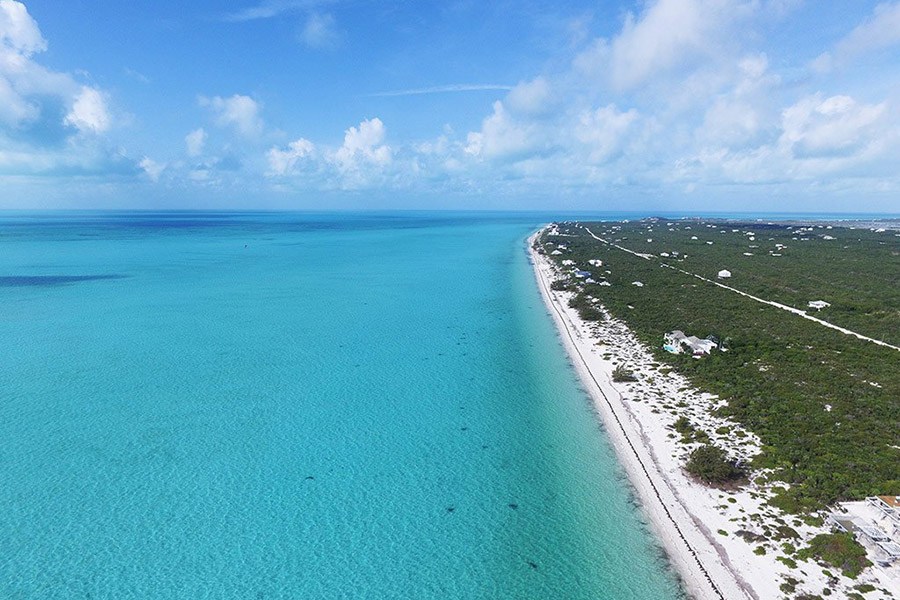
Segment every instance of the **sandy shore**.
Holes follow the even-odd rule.
[[[682,467],[687,455],[696,445],[684,444],[671,426],[679,416],[687,416],[696,427],[706,432],[712,441],[735,457],[747,460],[760,450],[759,438],[732,422],[713,416],[712,410],[722,402],[719,398],[696,389],[682,376],[661,367],[622,322],[608,316],[602,325],[586,322],[567,304],[573,293],[551,291],[551,283],[563,275],[555,263],[532,248],[540,232],[528,239],[528,247],[541,295],[555,322],[563,344],[606,429],[607,435],[641,502],[642,509],[690,595],[699,600],[730,600],[783,598],[803,593],[817,594],[830,587],[834,598],[844,598],[853,586],[867,580],[880,585],[877,572],[853,581],[827,572],[819,565],[806,561],[792,567],[785,540],[799,546],[826,528],[810,526],[795,516],[783,514],[766,503],[771,491],[751,484],[736,490],[723,491],[700,484],[687,476]],[[624,364],[637,375],[636,383],[612,382],[612,372],[618,364]],[[765,538],[763,534],[780,524],[789,524],[794,536],[790,540]],[[784,594],[783,584],[795,585],[793,593]],[[594,306],[605,312],[597,299]]]
[[[528,243],[535,272],[543,300],[553,317],[567,351],[585,388],[589,392],[606,427],[607,434],[641,501],[644,512],[691,595],[699,600],[727,600],[757,597],[747,592],[746,586],[723,561],[715,547],[694,522],[684,506],[673,492],[671,484],[658,468],[646,438],[634,427],[621,395],[612,382],[612,363],[598,356],[595,341],[585,332],[585,325],[563,297],[549,289],[554,278],[554,265],[544,257],[531,250],[535,236]]]

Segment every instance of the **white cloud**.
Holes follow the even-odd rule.
[[[5,174],[90,174],[133,175],[140,172],[135,161],[127,157],[123,151],[108,147],[102,135],[110,130],[114,122],[108,103],[108,94],[99,88],[79,83],[71,74],[50,70],[37,62],[36,57],[48,48],[38,26],[22,3],[11,0],[0,0],[0,169]]]
[[[325,49],[332,48],[338,45],[340,41],[340,35],[335,28],[335,22],[333,16],[329,14],[312,13],[308,16],[307,20],[299,34],[299,39],[307,46],[314,49]]]
[[[530,124],[523,124],[516,121],[505,109],[503,102],[496,100],[493,104],[493,113],[483,120],[481,130],[477,132],[469,132],[464,152],[473,156],[494,159],[515,156],[534,149],[536,140],[534,133],[535,127]]]
[[[0,0],[0,121],[15,129],[22,129],[49,117],[42,114],[42,105],[46,104],[47,96],[67,106],[74,105],[81,88],[70,75],[47,70],[33,60],[33,55],[45,50],[47,45],[41,34],[37,24],[28,13],[23,4],[9,0]],[[52,125],[58,127],[64,123],[58,122]]]
[[[75,127],[81,132],[102,133],[109,129],[111,120],[104,94],[98,90],[87,86],[82,86],[69,112],[64,119],[64,123]]]
[[[186,150],[188,155],[194,157],[201,155],[203,152],[206,140],[208,136],[206,131],[202,127],[192,131],[185,136],[185,140]]]
[[[814,94],[800,99],[783,110],[777,136],[766,143],[748,148],[706,147],[676,160],[673,172],[675,179],[692,182],[789,185],[796,182],[835,183],[848,176],[859,183],[865,178],[886,182],[896,177],[891,158],[897,154],[899,143],[897,122],[892,122],[887,103],[863,104],[848,96],[833,96],[825,98],[822,94]]]
[[[26,56],[46,50],[47,46],[46,42],[43,38],[37,24],[29,14],[24,4],[13,0],[0,0],[0,41],[2,45]]]
[[[254,99],[244,95],[236,94],[227,98],[216,96],[211,98],[203,97],[198,98],[200,106],[209,108],[214,113],[214,122],[221,127],[231,127],[241,135],[249,138],[258,137],[262,133],[264,125],[259,113],[261,107]]]
[[[743,143],[754,138],[762,126],[762,117],[753,103],[743,100],[725,96],[716,99],[706,112],[704,116],[704,120],[698,131],[698,137],[703,141],[708,141],[729,146]]]
[[[165,164],[156,162],[148,157],[144,157],[137,165],[144,171],[151,181],[156,182],[158,181],[162,173],[167,168]]]
[[[378,117],[361,121],[358,126],[352,126],[345,130],[342,144],[337,147],[318,146],[308,139],[301,137],[285,146],[274,146],[265,152],[266,166],[265,175],[273,180],[273,185],[290,184],[284,178],[293,178],[291,185],[299,185],[305,188],[332,189],[361,189],[382,184],[397,172],[394,166],[394,150],[385,142],[386,128]],[[412,162],[408,166],[414,167]]]
[[[728,25],[745,13],[752,3],[745,3],[738,0],[657,0],[648,5],[638,17],[628,14],[621,32],[613,38],[609,46],[611,82],[616,89],[625,90],[635,87],[659,73],[670,70],[687,60],[699,56],[710,57],[719,45],[718,40]],[[603,50],[602,44],[597,50]]]
[[[269,167],[268,172],[269,175],[280,176],[288,175],[293,173],[298,163],[314,156],[315,148],[314,144],[305,138],[301,138],[288,145],[287,149],[283,150],[276,147],[271,148],[266,155]]]
[[[547,109],[551,99],[551,90],[550,85],[545,77],[537,77],[529,81],[520,83],[513,88],[509,93],[505,101],[511,110],[518,112],[536,114],[543,112]]]
[[[391,148],[383,143],[386,134],[386,130],[382,121],[378,117],[362,121],[358,127],[351,127],[346,130],[343,145],[334,153],[333,160],[342,170],[350,170],[359,168],[363,164],[378,166],[385,166],[391,162],[392,154]]]
[[[10,83],[4,78],[0,77],[0,121],[8,125],[15,126],[22,122],[34,120],[39,114],[40,110],[37,105],[28,101],[15,90]]]
[[[825,99],[819,94],[802,99],[784,110],[782,121],[783,132],[780,141],[783,146],[790,148],[794,155],[800,158],[823,156],[846,156],[862,151],[879,141],[879,124],[887,113],[887,103],[872,105],[860,104],[848,96],[833,96]]]
[[[876,6],[872,15],[836,44],[833,52],[826,52],[820,55],[813,63],[813,68],[820,72],[828,72],[835,66],[843,66],[866,54],[879,51],[900,44],[900,2],[886,2]]]
[[[696,131],[698,142],[724,145],[729,147],[746,145],[753,142],[764,132],[775,127],[779,116],[772,100],[772,93],[780,83],[780,78],[768,72],[768,57],[764,54],[748,55],[738,61],[734,80],[730,88],[715,96],[706,109],[702,124]]]
[[[639,117],[636,110],[632,109],[625,112],[619,111],[613,103],[593,111],[583,111],[578,119],[578,124],[575,131],[575,137],[586,146],[588,151],[587,160],[592,163],[598,163],[605,162],[621,149],[625,135],[633,122]]]

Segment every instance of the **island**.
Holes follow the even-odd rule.
[[[528,247],[541,293],[573,364],[638,495],[645,514],[690,594],[699,599],[840,598],[900,598],[900,265],[900,222],[785,222],[650,218],[628,222],[563,222],[547,225],[529,239]]]

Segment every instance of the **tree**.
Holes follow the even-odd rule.
[[[744,477],[745,473],[734,461],[730,460],[722,449],[709,443],[694,450],[690,455],[686,465],[686,470],[691,474],[697,477],[707,484],[718,485],[732,483]]]

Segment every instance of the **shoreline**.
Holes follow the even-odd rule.
[[[698,522],[698,515],[692,513],[677,492],[656,458],[656,451],[647,435],[635,428],[633,418],[623,401],[621,392],[612,383],[612,364],[597,355],[594,339],[587,334],[586,325],[550,286],[553,267],[550,261],[534,251],[533,244],[544,228],[527,238],[529,256],[545,307],[552,316],[561,340],[583,386],[590,396],[617,456],[640,500],[641,508],[689,595],[697,600],[732,600],[761,598],[735,570],[718,542],[710,538],[710,532]]]
[[[578,276],[574,260],[557,260],[544,252],[560,255],[569,251],[556,223],[543,226],[527,238],[527,251],[541,296],[569,358],[604,427],[606,435],[639,500],[642,511],[689,596],[697,600],[763,600],[793,597],[859,597],[862,589],[873,600],[884,600],[900,595],[899,570],[873,563],[857,575],[849,574],[837,563],[801,556],[799,549],[809,546],[815,537],[833,532],[826,510],[812,515],[785,513],[771,502],[778,488],[789,484],[769,477],[770,470],[760,469],[739,487],[717,488],[703,484],[687,474],[683,466],[694,449],[710,442],[735,460],[748,464],[764,449],[759,436],[717,410],[727,405],[728,400],[701,390],[655,355],[629,328],[626,322],[610,314],[599,297],[572,285]],[[568,303],[578,294],[583,309],[585,301],[598,316],[587,321]],[[620,366],[633,374],[630,380],[613,382],[613,372]],[[705,437],[700,441],[684,433],[684,424]],[[534,244],[545,233],[557,242],[545,241],[540,252]],[[595,269],[603,269],[600,258],[587,261]],[[553,281],[567,282],[561,290],[552,289]]]

